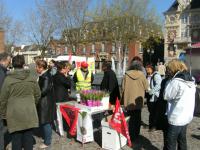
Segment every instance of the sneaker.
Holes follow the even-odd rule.
[[[39,147],[40,149],[44,149],[48,147],[49,146],[42,143]]]

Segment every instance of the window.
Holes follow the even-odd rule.
[[[181,18],[181,22],[184,24],[187,24],[188,22],[188,14],[183,14]]]

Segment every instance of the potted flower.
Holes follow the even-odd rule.
[[[106,92],[98,90],[82,90],[81,92],[80,90],[81,103],[88,106],[92,107],[97,106],[101,106],[101,102],[102,98],[106,95]]]

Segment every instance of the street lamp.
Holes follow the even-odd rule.
[[[192,50],[191,43],[189,43],[188,46],[190,54],[189,64],[189,68],[190,74],[191,76],[192,64],[191,60],[192,54]]]
[[[150,60],[149,58],[150,61],[150,65],[151,63],[151,58],[154,53],[154,50],[152,49],[147,49],[147,52],[149,55]]]

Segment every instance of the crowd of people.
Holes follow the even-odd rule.
[[[195,103],[195,99],[196,87],[195,80],[190,74],[186,65],[181,61],[176,59],[172,60],[166,64],[165,77],[158,72],[158,68],[150,65],[146,65],[146,73],[144,73],[143,65],[139,59],[133,60],[129,68],[124,77],[122,85],[122,97],[123,103],[129,115],[130,115],[129,126],[130,137],[132,141],[136,140],[140,132],[141,120],[141,109],[144,103],[144,98],[146,97],[149,114],[149,133],[157,129],[164,131],[163,132],[163,150],[177,150],[177,146],[179,150],[186,150],[187,146],[186,133],[188,124],[192,121],[194,113]]]
[[[34,63],[27,66],[23,55],[14,56],[12,60],[10,55],[5,52],[0,54],[0,142],[0,150],[4,150],[4,137],[5,133],[4,126],[7,126],[8,132],[11,137],[12,147],[13,150],[32,150],[34,142],[33,131],[36,128],[40,128],[43,133],[44,142],[40,146],[40,148],[47,148],[52,143],[52,130],[56,117],[56,103],[71,101],[70,94],[73,88],[77,91],[92,88],[92,83],[94,79],[94,75],[88,68],[87,62],[82,62],[80,67],[72,77],[69,73],[71,69],[71,64],[64,62],[57,62],[52,59],[49,63],[39,57],[35,58]],[[179,150],[187,150],[187,145],[186,134],[187,126],[192,120],[195,109],[195,104],[196,84],[194,79],[190,74],[186,65],[181,61],[176,59],[169,62],[165,65],[161,64],[159,67],[148,65],[144,67],[141,59],[136,56],[132,60],[126,72],[123,77],[121,88],[119,86],[117,77],[109,62],[104,62],[102,68],[104,75],[100,87],[101,90],[109,91],[110,97],[110,104],[115,105],[116,98],[120,99],[125,115],[131,116],[128,123],[130,137],[133,142],[138,139],[142,120],[141,115],[142,109],[146,100],[149,113],[149,132],[153,133],[154,130],[162,130],[164,139],[163,146],[163,150],[175,150],[177,146]],[[8,70],[9,65],[13,69]]]

